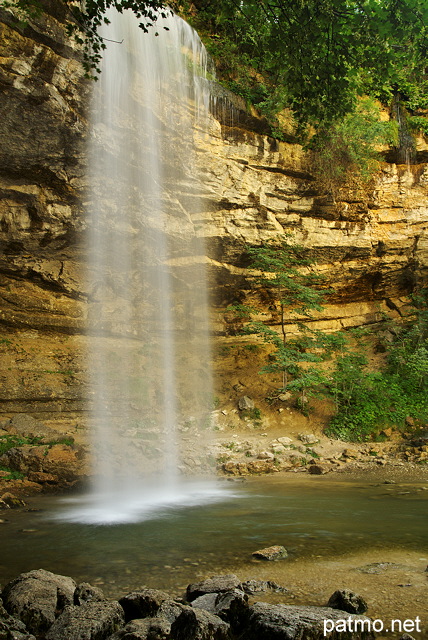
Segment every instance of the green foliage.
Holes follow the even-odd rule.
[[[310,455],[315,459],[319,458],[320,456],[317,452],[312,449],[308,447],[306,449],[306,454]]]
[[[7,475],[3,476],[2,475],[2,479],[7,480],[15,480],[22,479],[26,476],[21,472],[13,470],[8,467],[1,465],[0,466],[0,470],[4,472],[7,472]]]
[[[262,414],[260,409],[256,407],[252,409],[245,410],[240,414],[244,416],[245,417],[247,417],[255,421],[260,421],[262,418]]]
[[[13,448],[21,446],[28,444],[39,444],[42,438],[28,438],[20,436],[14,435],[5,435],[0,437],[0,456]]]
[[[260,246],[247,246],[247,254],[253,270],[259,270],[261,274],[255,275],[254,279],[258,286],[262,286],[272,291],[280,303],[282,312],[287,308],[295,314],[304,315],[310,317],[312,310],[322,311],[321,302],[323,294],[313,287],[321,284],[322,278],[318,275],[302,268],[309,268],[313,262],[308,256],[304,248],[280,238],[275,242],[271,242]]]
[[[314,151],[313,160],[313,172],[319,183],[335,200],[341,187],[346,186],[358,187],[368,184],[379,165],[380,155],[377,149],[378,145],[388,144],[398,146],[398,127],[396,121],[383,122],[381,118],[380,107],[373,99],[366,98],[359,101],[353,111],[331,125],[320,129],[310,142],[309,147]]]
[[[229,88],[260,108],[275,123],[276,113],[287,107],[293,112],[298,122],[314,124],[318,127],[331,123],[341,122],[345,114],[353,112],[359,95],[369,94],[389,102],[398,90],[409,109],[428,108],[428,77],[426,70],[428,6],[425,0],[343,0],[227,0],[206,0],[197,4],[197,11],[193,3],[184,1],[176,7],[200,32],[210,52],[216,61],[220,77]],[[167,15],[175,3],[166,3],[161,0],[87,0],[81,3],[65,0],[69,13],[66,30],[84,47],[84,67],[91,77],[98,72],[105,42],[99,34],[99,27],[109,22],[106,11],[112,8],[120,12],[130,10],[136,15],[144,32],[156,25],[157,15]],[[44,0],[0,0],[0,6],[12,12],[18,21],[33,20],[43,10]]]
[[[410,127],[412,131],[417,132],[422,132],[426,136],[428,136],[428,118],[424,116],[415,116],[417,115],[408,117],[408,122]]]
[[[361,441],[372,439],[385,426],[403,426],[407,415],[422,421],[428,420],[428,308],[426,302],[426,294],[422,291],[422,295],[414,299],[415,309],[415,318],[409,325],[402,327],[395,327],[395,341],[390,345],[385,367],[378,371],[370,370],[367,359],[362,351],[354,348],[337,359],[328,386],[328,393],[335,403],[337,412],[330,423],[327,433],[344,440]]]
[[[290,107],[298,121],[318,125],[338,121],[355,108],[358,96],[369,94],[389,102],[397,90],[407,95],[410,109],[425,106],[427,81],[426,68],[428,6],[424,0],[344,0],[263,0],[218,0],[214,3],[207,0],[197,15],[196,26],[205,29],[206,40],[213,45],[213,55],[220,54],[220,74],[244,86],[241,92],[249,97],[255,94],[258,84],[260,96],[256,104],[276,113],[283,107]],[[247,67],[248,82],[242,68]]]
[[[6,9],[8,11],[12,14],[16,22],[16,26],[22,30],[27,24],[28,20],[38,18],[42,12],[42,6],[39,0],[0,0],[0,8]]]
[[[330,338],[321,332],[312,330],[301,321],[302,315],[311,319],[312,311],[322,311],[321,301],[326,292],[319,290],[323,279],[311,270],[312,261],[302,247],[279,238],[275,241],[259,246],[248,246],[246,252],[252,271],[252,279],[255,287],[269,297],[269,307],[276,317],[277,328],[253,318],[260,311],[247,305],[237,304],[228,308],[243,325],[241,332],[259,336],[264,343],[273,346],[266,363],[262,368],[260,373],[268,373],[281,374],[282,384],[278,391],[289,390],[301,394],[303,407],[306,403],[306,395],[325,382],[323,373],[315,365],[323,360],[331,350],[337,349],[336,338]],[[298,336],[289,337],[287,329],[287,317],[294,317],[300,332]]]
[[[106,47],[105,41],[98,31],[103,24],[109,25],[110,21],[105,14],[110,9],[115,9],[122,14],[124,10],[131,10],[139,20],[139,26],[145,34],[149,28],[153,27],[159,15],[166,18],[172,11],[160,0],[86,0],[83,4],[70,6],[72,17],[67,25],[68,33],[74,37],[78,43],[82,44],[84,48],[84,66],[88,75],[100,72],[100,62],[102,58],[103,51]]]
[[[106,47],[105,40],[100,34],[99,30],[102,25],[111,23],[105,13],[110,9],[115,9],[122,14],[126,10],[131,10],[139,20],[139,25],[143,32],[154,26],[158,17],[166,17],[172,12],[163,0],[87,0],[77,3],[67,0],[66,1],[69,10],[69,14],[66,26],[68,34],[73,37],[83,48],[83,65],[88,76],[95,79],[100,70],[100,62],[102,58],[103,51]],[[0,6],[8,10],[15,16],[20,26],[25,26],[27,21],[37,18],[43,10],[43,0],[0,0]]]
[[[213,396],[212,401],[212,405],[211,405],[213,410],[215,410],[219,408],[220,406],[220,398],[217,396]]]
[[[40,436],[30,437],[9,434],[0,436],[0,456],[13,448],[20,447],[26,445],[32,445],[36,446],[42,443],[44,437]],[[74,445],[74,440],[72,437],[62,437],[48,442],[43,442],[48,448],[56,444]]]

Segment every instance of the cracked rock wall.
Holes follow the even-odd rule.
[[[25,410],[53,420],[78,423],[84,421],[88,403],[85,369],[88,340],[104,340],[103,336],[84,336],[88,299],[92,296],[85,284],[84,212],[86,111],[89,83],[84,79],[78,52],[63,30],[64,10],[62,3],[45,0],[46,14],[19,32],[6,11],[0,9],[0,350],[0,414],[8,415]],[[309,159],[300,145],[275,141],[267,135],[265,126],[235,106],[231,113],[217,107],[215,117],[211,117],[209,135],[197,135],[198,159],[194,170],[202,180],[203,211],[194,212],[191,176],[184,176],[181,184],[174,185],[173,197],[186,220],[205,236],[212,291],[213,327],[220,337],[232,331],[227,315],[218,312],[235,300],[243,301],[253,295],[244,256],[245,245],[258,243],[288,232],[317,259],[317,269],[326,276],[326,286],[333,288],[322,316],[314,320],[319,327],[330,330],[369,323],[378,320],[382,311],[397,316],[404,312],[407,296],[416,283],[426,278],[428,258],[428,165],[422,162],[408,167],[384,163],[371,194],[349,193],[338,209],[321,197],[319,189],[310,172]],[[171,234],[181,233],[176,212],[171,220]],[[270,322],[277,322],[273,310]]]

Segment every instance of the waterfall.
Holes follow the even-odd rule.
[[[416,152],[415,141],[408,125],[406,111],[401,102],[401,95],[397,92],[394,96],[392,104],[392,112],[396,119],[398,126],[398,144],[396,148],[396,156],[395,161],[399,164],[405,164],[409,167],[415,160]]]
[[[88,235],[89,266],[88,271],[90,353],[89,358],[93,435],[94,481],[87,504],[79,507],[69,517],[94,522],[121,522],[144,518],[160,507],[210,499],[217,494],[216,485],[189,479],[189,471],[197,472],[198,477],[209,472],[210,413],[212,402],[207,294],[203,234],[204,207],[194,150],[196,136],[201,144],[207,128],[209,99],[206,53],[195,31],[176,15],[158,20],[147,34],[142,32],[132,11],[107,13],[110,24],[103,27],[106,47],[99,78],[93,88],[89,150]]]

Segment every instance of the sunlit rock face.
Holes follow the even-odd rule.
[[[120,325],[108,336],[85,337],[88,297],[93,296],[84,277],[85,247],[81,236],[85,227],[85,138],[87,134],[86,108],[90,82],[85,79],[75,44],[65,36],[63,4],[45,1],[48,13],[20,33],[4,10],[0,10],[0,42],[2,95],[0,101],[0,257],[1,383],[0,399],[3,412],[36,411],[78,423],[87,404],[86,370],[87,341],[122,340]],[[231,113],[225,109],[223,100],[213,102],[208,136],[195,132],[198,154],[193,173],[170,187],[174,197],[169,226],[170,235],[180,239],[180,219],[190,221],[206,239],[212,296],[213,326],[219,335],[230,331],[226,316],[217,312],[235,300],[245,300],[251,292],[244,255],[245,244],[256,244],[289,231],[297,242],[309,248],[328,287],[335,289],[325,305],[323,316],[316,321],[319,327],[330,330],[370,323],[379,318],[382,310],[395,317],[403,313],[407,294],[427,273],[428,164],[402,165],[384,164],[371,194],[350,193],[337,208],[321,197],[319,188],[310,173],[309,159],[299,144],[278,142],[267,135],[266,125],[248,117],[236,105]],[[177,258],[177,277],[185,281],[186,262]],[[202,186],[194,194],[192,177],[198,177]],[[195,215],[196,195],[202,209]]]
[[[81,353],[85,352],[82,337],[69,335],[82,331],[84,311],[82,287],[80,235],[84,225],[82,199],[84,167],[83,152],[87,125],[85,120],[87,85],[74,43],[67,39],[63,25],[64,7],[61,2],[43,2],[48,12],[20,32],[6,10],[0,9],[0,68],[2,90],[0,101],[0,250],[1,389],[0,396],[3,411],[7,414],[18,411],[45,412],[66,416],[82,408]]]
[[[383,164],[372,190],[368,193],[344,193],[348,200],[333,205],[319,195],[319,190],[311,175],[307,157],[299,145],[277,142],[268,137],[239,129],[239,123],[234,128],[218,125],[217,136],[210,140],[210,162],[207,169],[207,183],[213,193],[208,228],[210,240],[209,258],[218,284],[214,299],[221,307],[234,300],[241,300],[249,288],[246,282],[246,263],[242,260],[245,244],[256,244],[289,233],[294,241],[308,249],[317,263],[316,270],[326,277],[326,286],[335,290],[326,300],[323,319],[318,326],[331,330],[373,322],[382,310],[396,315],[415,284],[427,276],[428,164],[406,165]]]
[[[62,22],[61,3],[49,3],[46,8],[57,6],[55,10],[27,26],[23,33],[17,29],[9,13],[0,9],[0,45],[2,96],[0,102],[0,235],[1,251],[0,266],[3,291],[0,314],[4,323],[15,327],[48,328],[70,332],[79,328],[82,311],[75,300],[81,295],[78,237],[83,225],[81,200],[83,168],[83,140],[86,132],[85,109],[87,87],[73,42],[66,38]]]

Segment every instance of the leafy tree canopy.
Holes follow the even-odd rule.
[[[201,33],[218,63],[220,74],[230,82],[230,88],[243,94],[267,112],[276,113],[285,107],[289,107],[300,122],[318,125],[338,120],[353,110],[358,96],[368,94],[386,101],[398,93],[412,111],[419,108],[428,108],[428,3],[424,0],[192,0],[184,0],[178,5],[157,0],[64,0],[70,11],[68,29],[85,47],[85,66],[88,72],[97,72],[105,43],[96,31],[105,20],[105,11],[112,7],[121,12],[127,8],[136,14],[144,31],[154,24],[158,11],[165,16],[170,6],[189,18]],[[0,0],[0,7],[17,9],[21,16],[43,9],[45,0]]]
[[[426,64],[428,45],[428,5],[425,0],[201,0],[195,24],[206,31],[209,46],[216,56],[224,48],[223,71],[232,75],[232,89],[245,89],[246,82],[240,75],[234,54],[254,68],[252,92],[258,94],[259,102],[276,110],[289,106],[300,121],[317,124],[339,119],[352,110],[358,96],[366,93],[385,100],[398,91],[407,99],[410,108],[428,107],[428,78]]]

